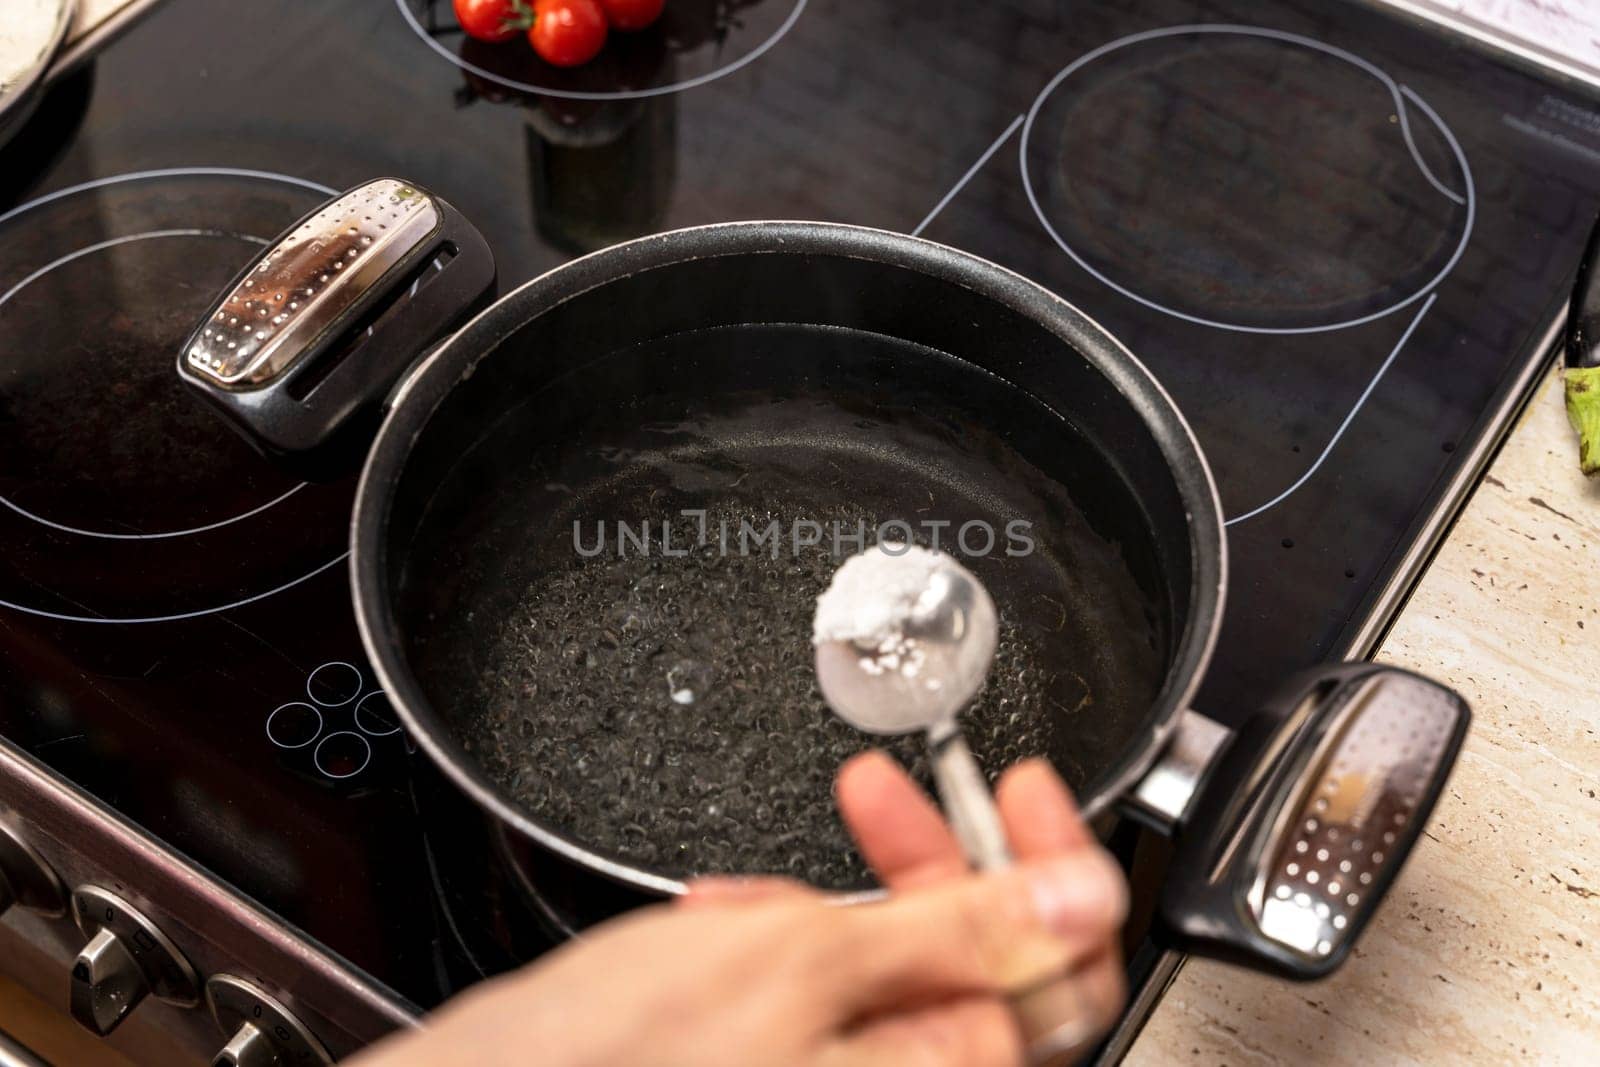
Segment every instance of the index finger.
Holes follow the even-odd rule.
[[[1050,763],[1042,758],[1036,757],[1019,762],[1004,773],[996,789],[996,799],[1013,852],[1019,862],[1059,855],[1096,844],[1096,840],[1083,818],[1073,795]]]
[[[970,872],[964,853],[937,806],[893,759],[881,751],[872,750],[852,758],[839,772],[835,788],[841,815],[863,855],[883,885],[895,892],[942,882]]]

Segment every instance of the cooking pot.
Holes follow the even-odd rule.
[[[743,479],[705,482],[705,471],[743,472],[798,507],[828,496],[908,514],[925,493],[1000,523],[1006,516],[1029,515],[1034,554],[973,561],[1005,615],[1021,620],[1058,664],[1066,656],[1092,675],[1093,716],[1063,717],[1047,751],[1075,785],[1090,817],[1116,807],[1176,840],[1160,912],[1171,932],[1190,949],[1292,977],[1318,977],[1346,957],[1423,827],[1457,754],[1470,714],[1457,694],[1409,672],[1371,664],[1330,665],[1296,678],[1236,732],[1190,707],[1217,638],[1228,579],[1219,499],[1205,458],[1177,407],[1142,364],[1088,316],[1029,280],[963,252],[902,234],[817,222],[744,222],[685,229],[631,241],[567,263],[478,311],[494,283],[486,242],[444,200],[407,181],[382,178],[343,195],[301,220],[240,273],[178,356],[184,381],[267,451],[301,465],[337,464],[382,415],[365,456],[350,534],[354,605],[366,653],[414,744],[498,825],[505,835],[644,893],[673,895],[684,888],[681,874],[596,846],[583,831],[584,811],[560,822],[530,814],[464,733],[472,729],[459,692],[472,692],[495,620],[514,610],[516,593],[571,560],[571,547],[541,540],[574,515],[635,507],[666,492],[673,503],[706,506]],[[1053,632],[1074,635],[1070,654],[1048,651]],[[1060,621],[1039,623],[1042,596]]]

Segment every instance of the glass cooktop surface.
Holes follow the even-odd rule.
[[[1600,135],[1594,105],[1363,7],[1312,1],[1136,0],[1096,4],[867,0],[673,0],[668,23],[578,72],[554,72],[519,52],[463,40],[443,2],[335,0],[286,10],[234,0],[165,0],[79,72],[60,80],[31,124],[0,155],[0,733],[416,1004],[434,1005],[458,983],[440,980],[445,925],[417,921],[437,912],[403,738],[361,654],[343,563],[353,481],[305,485],[264,461],[181,390],[171,367],[177,346],[221,286],[263,243],[330,193],[382,174],[403,175],[445,196],[490,238],[504,290],[577,255],[659,229],[738,219],[822,219],[921,234],[1020,271],[1084,308],[1151,368],[1195,428],[1220,485],[1232,563],[1226,623],[1198,707],[1235,723],[1288,672],[1357,648],[1451,500],[1450,484],[1494,436],[1546,346],[1600,196]]]

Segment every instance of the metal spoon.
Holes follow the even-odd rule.
[[[953,558],[908,545],[879,544],[846,564],[891,588],[911,580],[922,586],[893,640],[823,639],[815,643],[815,665],[821,691],[835,714],[862,731],[886,736],[926,730],[938,793],[951,826],[973,865],[984,870],[1010,865],[1011,856],[999,814],[983,774],[962,735],[956,717],[983,685],[997,644],[998,620],[994,603],[980,582]],[[842,568],[834,583],[839,585],[846,568]]]
[[[983,685],[997,645],[998,619],[994,603],[978,579],[948,555],[934,558],[913,546],[879,544],[840,568],[829,591],[819,601],[814,661],[821,691],[835,713],[860,730],[885,736],[926,730],[937,789],[947,817],[970,862],[981,871],[1009,866],[1012,858],[999,813],[982,771],[962,735],[956,717]],[[1094,1036],[1091,1016],[1075,984],[1066,981],[1014,992],[1010,999],[1026,1041],[1031,1065],[1053,1065],[1076,1060]],[[869,594],[875,581],[899,602],[900,623],[885,640],[880,629],[865,640],[829,637],[821,619],[824,603],[845,579],[856,595]]]

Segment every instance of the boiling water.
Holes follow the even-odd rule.
[[[1046,753],[1075,788],[1097,779],[1141,739],[1165,667],[1166,631],[1143,513],[1119,475],[1051,409],[960,360],[875,334],[779,324],[685,332],[652,340],[535,388],[476,374],[456,416],[420,440],[393,533],[407,659],[447,728],[511,800],[579,845],[641,869],[670,874],[779,872],[837,888],[869,883],[835,810],[831,784],[842,761],[877,742],[836,720],[816,690],[810,637],[815,600],[854,545],[738,549],[739,525],[790,532],[799,519],[846,531],[894,520],[923,533],[944,522],[943,546],[967,520],[984,520],[998,535],[994,550],[960,557],[995,598],[1002,630],[988,685],[962,719],[976,754],[991,775],[1022,756]],[[708,541],[683,557],[663,555],[659,521],[684,509],[707,509]],[[913,736],[887,746],[926,783],[923,743]],[[655,544],[619,551],[618,520],[635,530],[648,518]],[[1011,521],[1029,522],[1037,549],[1009,556]],[[674,551],[695,544],[696,522],[680,516],[671,528]],[[534,375],[547,365],[533,352],[501,366]],[[601,518],[609,527],[600,555],[584,556]],[[733,534],[724,552],[718,527],[726,520]]]
[[[492,629],[479,661],[489,666],[460,701],[483,717],[471,735],[477,759],[532,816],[575,834],[589,847],[640,866],[671,874],[776,872],[830,887],[862,886],[870,880],[834,808],[831,781],[843,760],[877,742],[832,715],[815,685],[810,638],[814,605],[838,563],[827,543],[796,555],[789,552],[721,550],[717,530],[724,518],[733,532],[743,519],[759,530],[778,513],[743,510],[710,513],[708,541],[685,557],[662,557],[659,530],[644,559],[631,542],[622,558],[609,541],[606,552],[530,584]],[[991,775],[1018,758],[1048,752],[1053,729],[1072,729],[1072,720],[1092,699],[1081,680],[1048,672],[1043,648],[1003,616],[991,681],[962,719],[969,741]],[[888,739],[888,749],[924,783],[929,772],[921,738]],[[826,527],[836,519],[847,531],[875,517],[845,505],[811,515]],[[687,520],[671,532],[674,552],[695,536],[694,522]]]

